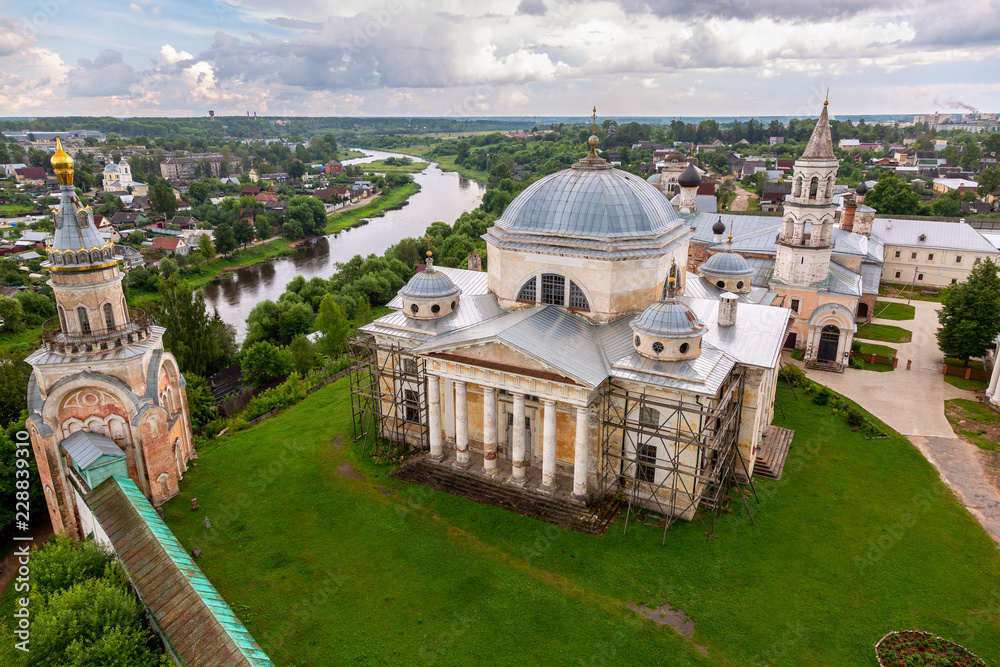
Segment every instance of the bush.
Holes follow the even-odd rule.
[[[834,396],[833,392],[827,387],[823,386],[814,394],[812,399],[815,404],[820,405],[827,405]]]
[[[91,540],[78,543],[64,535],[54,537],[44,545],[36,550],[32,556],[32,576],[34,593],[45,599],[53,594],[68,589],[75,583],[88,579],[95,579],[104,576],[106,568],[112,563],[112,554],[101,545]]]
[[[794,364],[785,364],[779,372],[780,377],[794,386],[800,386],[809,383],[803,370]]]
[[[854,428],[859,428],[865,423],[866,419],[864,414],[861,410],[854,406],[848,405],[845,411],[845,419],[848,425]]]
[[[849,358],[849,367],[853,369],[858,369],[862,370],[866,368],[866,365],[862,358],[853,356]]]
[[[862,344],[860,341],[854,340],[856,341],[852,341],[851,350],[854,352],[861,352],[861,348]]]
[[[285,408],[295,404],[305,398],[308,388],[305,381],[294,371],[281,385],[265,391],[253,398],[244,410],[240,412],[239,418],[249,422],[277,408]],[[235,427],[234,419],[234,430],[240,430]]]

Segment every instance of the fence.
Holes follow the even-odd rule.
[[[895,369],[898,363],[898,357],[890,357],[874,354],[863,354],[853,350],[849,355],[853,358],[859,358],[868,363],[875,365],[886,365],[891,366]]]
[[[969,367],[943,365],[943,374],[952,376],[961,377],[968,379],[989,382],[991,379],[991,373]]]

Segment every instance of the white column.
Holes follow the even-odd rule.
[[[428,423],[430,447],[430,460],[441,461],[444,455],[443,449],[440,396],[440,382],[438,376],[428,375]]]
[[[495,477],[497,473],[497,447],[496,406],[496,389],[489,387],[484,387],[483,396],[483,418],[484,440],[484,451],[483,470],[485,474],[491,477]]]
[[[574,467],[574,496],[581,498],[587,496],[588,456],[589,411],[588,407],[578,407],[576,414],[575,452]]]
[[[456,445],[456,459],[453,465],[458,468],[466,468],[470,465],[468,433],[468,418],[467,385],[465,381],[455,381],[455,423]]]
[[[454,442],[456,437],[455,422],[455,383],[452,379],[445,378],[443,382],[444,392],[443,415],[444,435],[446,442]]]
[[[550,494],[554,493],[555,487],[556,443],[556,404],[554,400],[542,399],[543,411],[543,432],[542,453],[543,457],[542,476],[542,483],[539,491]]]
[[[997,386],[1000,381],[1000,349],[998,349],[994,359],[994,363],[988,388],[986,392],[986,397],[991,397],[996,395]]]
[[[526,481],[525,442],[525,396],[521,393],[513,393],[512,444],[512,472],[510,480],[513,484],[523,486]]]

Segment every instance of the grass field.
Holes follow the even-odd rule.
[[[332,214],[327,217],[326,233],[335,233],[347,228],[357,226],[362,219],[377,216],[386,210],[401,204],[421,189],[418,183],[410,183],[405,185],[392,189],[388,195],[380,196],[369,203],[357,208]]]
[[[988,382],[949,375],[945,375],[944,380],[949,384],[957,388],[969,391],[979,391],[984,390],[990,386]]]
[[[409,155],[420,157],[424,157],[438,163],[439,167],[442,171],[456,171],[461,175],[478,181],[483,183],[487,182],[489,175],[487,171],[472,169],[455,164],[455,156],[438,156],[428,157],[428,153],[436,147],[431,145],[423,144],[418,144],[400,150],[399,152]]]
[[[859,350],[862,354],[869,355],[874,354],[882,356],[893,357],[897,356],[897,350],[892,347],[864,341],[855,341],[861,344]]]
[[[608,664],[827,666],[873,665],[873,644],[889,630],[918,627],[963,643],[991,664],[1000,663],[1000,619],[997,610],[1000,553],[978,524],[944,487],[934,469],[902,436],[868,441],[828,408],[778,389],[788,419],[776,422],[796,432],[782,482],[758,481],[761,505],[753,504],[755,525],[740,512],[722,517],[711,541],[699,521],[674,525],[661,548],[661,530],[634,523],[624,536],[620,519],[600,538],[570,532],[498,509],[387,478],[388,469],[362,458],[350,434],[350,403],[344,379],[261,425],[204,445],[178,496],[165,505],[166,519],[186,548],[200,547],[202,568],[278,665],[409,664],[465,665]],[[706,648],[704,655],[667,625],[658,626],[625,608],[628,602],[658,604],[668,601],[695,620],[693,642]],[[190,512],[190,498],[197,497],[202,510]],[[212,519],[211,533],[202,526],[205,514]]]
[[[925,296],[920,294],[921,287],[908,284],[896,284],[881,282],[879,289],[879,295],[883,296],[896,298],[935,302],[941,302],[942,298],[940,295],[936,296]]]
[[[983,360],[979,359],[969,359],[967,366],[977,370],[983,371],[985,368]],[[964,367],[966,366],[962,360],[955,358],[945,357],[942,362],[949,366]]]
[[[897,326],[868,323],[859,325],[855,338],[860,339],[873,340],[882,342],[899,343],[905,343],[910,341],[912,337],[912,333],[908,330]]]
[[[339,161],[358,158],[366,156],[365,155],[364,151],[351,149],[352,150],[344,150],[339,153]]]
[[[963,399],[952,399],[946,401],[946,415],[954,430],[970,442],[986,450],[1000,450],[1000,412],[978,401]]]
[[[878,301],[875,308],[874,317],[885,319],[900,320],[911,320],[915,318],[915,308],[913,305],[891,302]]]
[[[414,162],[408,165],[387,165],[384,160],[375,160],[375,161],[364,163],[363,166],[366,172],[389,173],[418,173],[424,171],[430,163],[426,162]]]
[[[24,206],[16,204],[0,204],[0,217],[16,217],[32,213],[34,209],[32,206]]]

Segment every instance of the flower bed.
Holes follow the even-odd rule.
[[[986,667],[986,663],[962,646],[927,632],[917,631],[896,631],[886,634],[876,645],[876,657],[880,667],[921,667],[940,666],[963,667]]]

